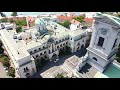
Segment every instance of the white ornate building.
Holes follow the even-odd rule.
[[[98,13],[96,17],[94,17],[95,19],[93,27],[93,31],[90,44],[88,48],[87,47],[87,52],[85,56],[81,58],[81,59],[77,67],[77,69],[79,72],[86,63],[97,69],[98,71],[102,72],[107,68],[109,64],[113,62],[115,55],[117,51],[118,46],[120,42],[120,19],[116,17],[110,15]]]
[[[71,52],[76,52],[76,51],[81,49],[81,48],[85,47],[86,41],[86,36],[87,34],[85,30],[80,30],[72,31],[68,30],[65,28],[54,22],[49,21],[47,22],[46,22],[42,19],[37,18],[35,21],[35,28],[31,30],[31,28],[29,31],[29,29],[23,32],[19,33],[17,33],[11,30],[1,30],[0,33],[0,38],[7,52],[15,67],[15,69],[17,73],[20,78],[24,78],[32,76],[35,72],[36,74],[36,69],[35,60],[42,60],[42,58],[46,60],[53,60],[54,58],[58,58],[60,50],[65,50],[66,46],[69,47],[70,47]]]

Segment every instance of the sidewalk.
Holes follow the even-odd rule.
[[[8,76],[7,76],[3,66],[1,62],[0,63],[0,78],[8,78]]]

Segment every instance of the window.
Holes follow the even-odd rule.
[[[38,49],[41,50],[41,48]]]
[[[30,51],[30,54],[32,54],[32,51]]]
[[[44,57],[47,58],[46,54]]]
[[[43,46],[43,50],[45,47],[46,46]]]
[[[46,54],[46,51],[44,51],[44,54]]]
[[[116,45],[117,39],[115,39],[115,41],[113,45],[112,50]]]
[[[36,49],[33,51],[36,52]]]
[[[68,38],[69,40],[69,37]]]
[[[27,37],[26,40],[28,40]]]
[[[81,43],[78,43],[78,47],[80,44]]]
[[[42,55],[42,53],[39,54]]]
[[[55,42],[58,43],[58,41]]]
[[[67,45],[67,42],[66,43]]]
[[[72,38],[71,39],[72,41]]]
[[[84,40],[83,41],[84,43]]]
[[[104,42],[104,38],[100,37],[98,42],[98,46],[101,46],[102,47]]]
[[[59,48],[59,46],[56,47]]]
[[[50,49],[49,52],[50,54]]]
[[[93,56],[93,60],[97,61],[98,60],[94,57]]]
[[[65,43],[62,44],[65,45]]]
[[[59,46],[62,47],[62,44]]]
[[[33,58],[35,59],[34,55]]]
[[[36,55],[36,59],[38,56],[39,55]]]
[[[29,37],[29,39],[32,39],[32,37]]]

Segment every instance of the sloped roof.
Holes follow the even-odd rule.
[[[70,22],[73,24],[79,24],[80,22],[74,19],[73,18]]]
[[[91,18],[84,18],[84,21],[87,22],[91,22],[95,19]]]

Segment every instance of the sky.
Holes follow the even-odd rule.
[[[61,12],[18,12],[17,11],[18,15],[20,14],[27,15],[37,15],[47,13],[63,13]],[[2,12],[7,15],[5,16],[11,16],[11,13],[13,12]]]

